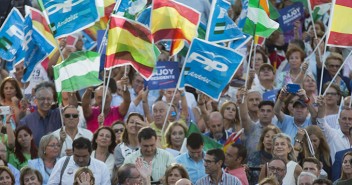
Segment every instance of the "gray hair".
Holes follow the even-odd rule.
[[[38,150],[38,156],[43,159],[44,159],[45,155],[45,149],[51,140],[52,141],[53,139],[57,139],[55,140],[59,141],[59,138],[52,134],[47,134],[49,135],[46,135],[41,138]]]
[[[314,180],[317,179],[317,176],[310,172],[300,172],[302,173],[298,176],[297,180],[298,180],[297,184],[300,184],[301,177],[307,176],[311,178],[312,184]]]

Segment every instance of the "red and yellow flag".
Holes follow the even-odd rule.
[[[112,15],[110,22],[110,28],[108,32],[108,39],[106,53],[106,57],[105,68],[108,69],[117,66],[132,65],[145,79],[149,79],[151,76],[156,63],[159,52],[154,45],[154,41],[151,33],[149,29],[143,25],[137,22],[116,15]]]
[[[344,47],[348,47],[352,46],[352,19],[347,18],[352,16],[352,1],[340,0],[336,0],[336,2],[333,6],[330,23],[330,28],[328,31],[328,38],[327,45],[333,46]]]
[[[153,0],[153,7],[151,13],[151,23],[150,27],[155,41],[156,42],[163,40],[173,40],[173,46],[171,49],[170,53],[174,54],[178,51],[182,49],[183,45],[183,40],[185,40],[190,43],[193,38],[197,36],[197,31],[200,19],[200,13],[197,11],[189,7],[171,0]],[[174,40],[182,40],[182,41],[176,41]]]

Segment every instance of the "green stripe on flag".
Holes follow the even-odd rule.
[[[195,124],[191,122],[187,133],[186,135],[188,138],[190,134],[193,133],[197,133],[201,134],[203,139],[204,145],[203,150],[205,151],[216,148],[222,149],[223,147],[223,145],[218,143],[214,140],[210,138],[209,137],[204,135],[200,132],[198,128]]]
[[[219,22],[221,23],[216,23],[215,25],[214,34],[220,34],[224,33],[226,27],[226,23],[224,22]]]

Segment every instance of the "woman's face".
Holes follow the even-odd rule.
[[[258,54],[257,52],[256,57],[254,68],[256,72],[260,72],[259,71],[260,66],[264,63],[263,57],[259,52]],[[254,58],[254,56],[251,61],[251,65],[253,66]]]
[[[14,86],[9,82],[6,82],[4,86],[4,95],[6,99],[10,99],[16,95],[16,90]]]
[[[124,131],[124,126],[121,124],[115,124],[112,128],[115,134],[116,138],[116,139],[120,139],[122,134]]]
[[[315,151],[316,150],[318,149],[320,144],[320,140],[315,134],[311,134],[310,137],[312,143]]]
[[[171,144],[174,146],[181,146],[185,137],[185,133],[183,128],[181,126],[177,125],[172,128],[171,137]]]
[[[325,62],[328,64],[326,66],[328,71],[330,75],[335,75],[338,71],[341,66],[341,61],[336,59],[331,59]]]
[[[23,148],[27,148],[31,146],[31,144],[32,136],[25,130],[23,129],[19,131],[18,134],[17,138],[18,142],[21,146]]]
[[[137,134],[139,130],[142,127],[140,126],[139,126],[138,122],[143,122],[139,116],[131,116],[127,123],[126,128],[128,133],[131,134]]]
[[[289,59],[290,68],[293,69],[299,69],[302,63],[302,61],[301,57],[300,52],[296,51],[297,52],[294,52],[290,55],[288,61]]]
[[[51,140],[48,144],[45,149],[45,156],[50,159],[54,159],[57,158],[60,152],[60,144],[58,140],[54,138],[54,139]]]
[[[326,105],[337,105],[339,100],[340,100],[340,97],[337,92],[335,88],[329,87],[331,88],[327,89],[325,95]]]
[[[231,103],[232,104],[227,105],[224,110],[224,114],[223,117],[228,120],[235,120],[236,116],[236,111],[237,113],[236,107],[235,105]]]
[[[167,178],[167,183],[170,185],[174,185],[176,182],[177,181],[182,178],[180,171],[177,169],[173,169]]]
[[[315,92],[317,89],[316,81],[311,78],[310,76],[306,76],[306,77],[303,82],[303,89],[307,92]]]
[[[277,138],[274,143],[273,154],[274,155],[278,157],[283,157],[284,159],[287,158],[288,153],[289,155],[290,150],[288,142],[285,138]]]
[[[352,166],[350,160],[351,162],[352,156],[350,155],[346,155],[343,161],[342,168],[344,173],[347,174],[352,174]]]
[[[272,143],[273,137],[276,133],[274,131],[270,130],[269,131],[265,133],[263,141],[264,147],[264,148],[267,152],[271,152],[272,150]]]
[[[102,147],[106,147],[110,146],[111,142],[112,144],[111,137],[111,132],[109,130],[105,129],[101,129],[98,134],[96,141],[97,145]]]
[[[3,171],[0,175],[0,185],[12,185],[13,183],[11,177],[9,173],[5,171]]]
[[[31,173],[24,175],[24,185],[41,185],[41,183],[39,181],[37,176],[35,175],[37,174]]]

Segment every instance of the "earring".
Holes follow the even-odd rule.
[[[44,156],[46,154],[45,150],[44,152]]]

